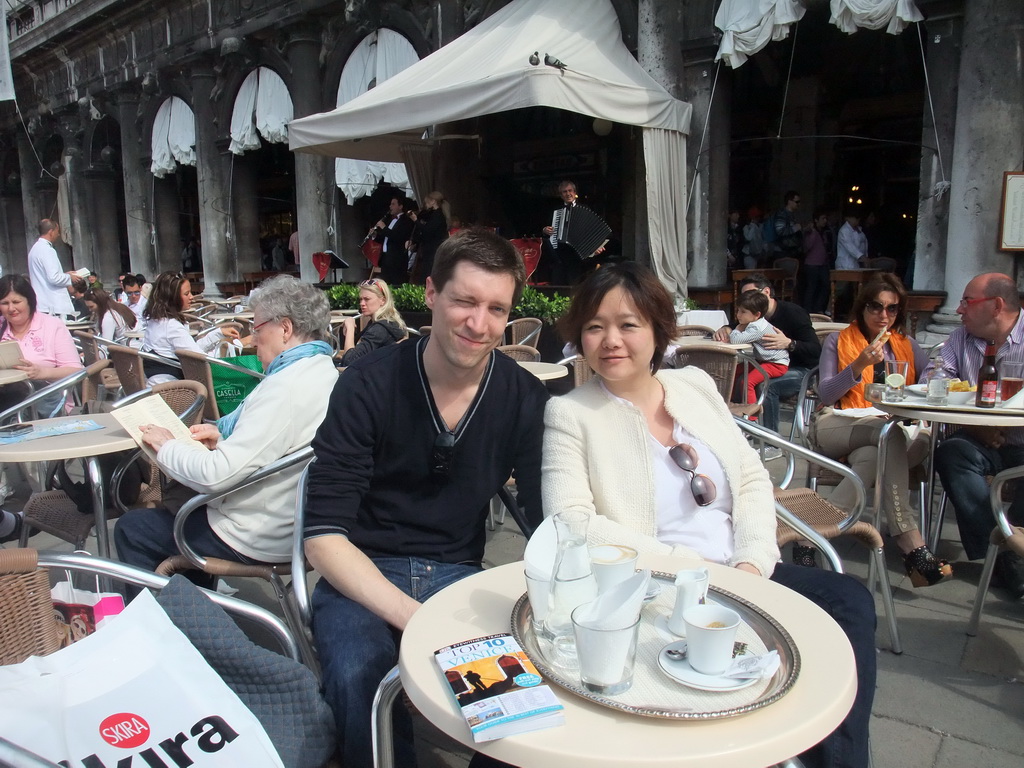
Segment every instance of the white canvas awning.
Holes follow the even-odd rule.
[[[240,155],[249,150],[261,148],[260,136],[269,143],[283,143],[287,141],[287,126],[293,116],[293,106],[287,86],[277,73],[266,67],[258,67],[250,72],[243,82],[235,99],[230,129],[231,142],[229,148],[232,153]]]
[[[195,149],[195,119],[191,108],[179,97],[171,96],[160,105],[154,120],[151,141],[151,172],[159,178],[175,172],[178,164],[194,166],[196,162]]]
[[[549,106],[630,125],[688,132],[691,107],[671,96],[642,69],[623,44],[615,11],[608,0],[516,0],[433,54],[335,110],[294,120],[289,127],[289,140],[292,150],[342,157],[402,162],[401,144],[422,142],[424,130],[436,124],[526,107]],[[565,63],[565,71],[543,64],[546,53]],[[541,63],[533,66],[528,59],[536,50]]]
[[[642,68],[623,43],[616,13],[610,0],[515,0],[452,42],[373,89],[332,111],[295,120],[289,126],[290,149],[338,157],[403,162],[410,146],[434,144],[428,129],[437,124],[528,107],[547,106],[643,128],[650,209],[672,218],[651,229],[652,261],[669,290],[686,294],[685,213],[677,202],[686,199],[685,170],[685,135],[689,129],[691,106],[673,97]],[[544,64],[547,56],[562,62],[565,69]],[[529,61],[535,52],[538,64]]]

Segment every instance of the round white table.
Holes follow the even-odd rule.
[[[1015,427],[1024,426],[1024,410],[1008,409],[998,405],[991,409],[978,408],[972,405],[929,406],[925,399],[908,394],[900,403],[874,402],[874,407],[897,418],[885,425],[880,433],[875,486],[874,506],[876,510],[881,508],[881,489],[885,487],[884,477],[888,439],[898,419],[909,419],[964,426]],[[934,459],[938,438],[938,430],[932,429],[926,476],[928,485],[923,512],[924,534],[931,551],[937,549],[940,531],[931,514],[934,478]]]
[[[751,343],[741,343],[721,342],[714,339],[710,339],[694,336],[682,336],[673,340],[669,345],[677,347],[683,346],[709,344],[718,345],[739,351],[745,351],[752,348]]]
[[[14,369],[2,369],[0,372],[0,386],[26,380],[28,377],[26,373],[20,370]]]
[[[526,370],[542,381],[551,380],[564,377],[568,374],[568,368],[564,365],[554,363],[525,361],[518,361],[519,366]]]
[[[254,316],[252,312],[243,311],[241,312],[228,312],[212,313],[209,317],[210,320],[216,322],[221,322],[237,320],[252,320]]]
[[[103,478],[98,456],[136,448],[136,442],[111,414],[94,414],[59,417],[26,422],[38,428],[45,428],[64,422],[88,420],[96,421],[103,429],[46,437],[35,440],[0,445],[0,463],[7,462],[19,463],[44,462],[80,458],[84,458],[87,466],[86,474],[90,481],[97,538],[97,554],[102,557],[110,557],[110,552],[106,510],[105,487],[107,479]]]
[[[525,590],[522,561],[488,570],[460,581],[432,597],[414,614],[403,635],[399,660],[402,683],[411,701],[429,721],[462,744],[514,765],[536,768],[563,768],[570,765],[591,768],[653,767],[674,768],[759,768],[788,759],[822,740],[844,719],[852,705],[857,687],[853,651],[839,626],[818,607],[796,593],[766,579],[730,568],[701,562],[711,570],[711,582],[760,606],[789,631],[800,653],[801,669],[793,687],[780,701],[740,717],[705,721],[674,721],[636,716],[603,707],[554,686],[554,690],[565,709],[565,725],[475,745],[467,726],[434,659],[434,650],[472,638],[509,631],[512,608]],[[642,556],[640,566],[670,572],[699,565],[694,561],[650,555]]]

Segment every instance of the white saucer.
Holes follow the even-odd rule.
[[[668,626],[668,622],[669,616],[663,613],[659,613],[655,618],[654,623],[655,630],[661,638],[667,642],[671,643],[685,637],[685,635],[678,635],[671,631]]]
[[[673,659],[667,656],[666,651],[670,649],[682,650],[686,648],[686,642],[677,640],[661,650],[658,657],[659,666],[664,673],[681,684],[694,689],[712,692],[729,692],[743,689],[757,682],[762,678],[755,678],[737,679],[714,675],[708,675],[695,671],[690,665],[687,659]],[[748,651],[741,655],[749,655]]]
[[[922,397],[927,397],[927,384],[914,384],[905,386],[905,391],[915,396]]]

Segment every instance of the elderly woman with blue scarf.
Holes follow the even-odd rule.
[[[164,474],[199,493],[214,493],[227,488],[269,464],[308,445],[324,417],[338,373],[333,363],[331,346],[324,341],[330,321],[329,303],[321,289],[288,276],[278,276],[264,282],[251,296],[250,305],[253,314],[253,343],[267,375],[235,411],[214,423],[192,426],[192,437],[208,450],[174,439],[169,431],[154,425],[143,426],[143,441],[157,452],[157,461]],[[199,509],[186,520],[185,537],[201,555],[251,564],[286,562],[290,559],[296,492],[301,466],[284,470],[263,482],[210,503],[204,513]],[[178,554],[173,535],[174,513],[164,508],[131,510],[117,521],[115,536],[119,557],[126,563],[153,570],[166,558]]]

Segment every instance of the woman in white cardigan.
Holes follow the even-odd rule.
[[[874,603],[866,589],[850,577],[826,571],[778,563],[772,486],[768,473],[733,421],[711,378],[697,368],[658,372],[665,348],[677,333],[673,301],[658,279],[648,270],[630,262],[594,271],[579,287],[561,327],[567,340],[578,348],[598,376],[567,395],[550,400],[546,410],[542,489],[546,515],[573,508],[591,514],[589,533],[592,542],[625,543],[639,550],[700,557],[764,576],[797,591],[823,608],[840,624],[853,645],[858,671],[858,694],[850,714],[835,732],[801,758],[807,766],[868,766],[868,726],[875,684]]]

